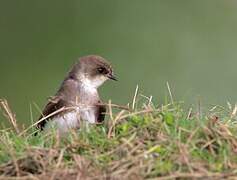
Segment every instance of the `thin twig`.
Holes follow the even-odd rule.
[[[121,116],[119,119],[123,119],[134,116],[147,113],[156,112],[160,112],[160,110],[158,109],[148,109],[144,110],[132,113]]]
[[[99,103],[96,105],[102,106],[106,106],[110,107],[110,106],[114,108],[122,109],[123,110],[132,111],[128,106],[124,106],[115,104],[110,103],[112,104],[106,103]]]
[[[108,138],[111,138],[112,134],[113,131],[116,125],[117,120],[119,120],[122,115],[125,111],[123,109],[122,111],[118,113],[118,114],[115,118],[113,122],[113,123],[109,129],[108,134]]]
[[[228,173],[230,174],[226,173],[227,174],[223,173],[206,173],[208,174],[204,173],[183,173],[177,172],[179,173],[174,173],[170,175],[156,178],[156,180],[163,180],[178,179],[176,178],[180,179],[185,178],[186,180],[186,178],[190,179],[197,178],[219,178],[232,177],[236,175],[233,173]]]
[[[57,170],[60,166],[62,162],[64,154],[65,149],[62,149],[58,158],[58,159],[55,169]],[[54,171],[50,179],[50,180],[54,180],[55,179],[56,171]]]
[[[135,107],[136,101],[139,87],[138,86],[137,84],[135,91],[134,98],[133,96],[132,108],[134,111]]]
[[[186,118],[186,119],[190,119],[192,114],[192,108],[190,108],[188,112],[188,114]]]
[[[7,101],[8,100],[2,99],[0,99],[0,106],[1,104],[0,108],[2,108],[4,112],[3,114],[9,121],[13,127],[14,129],[17,133],[18,135],[19,131],[19,130],[15,116],[11,110]]]
[[[166,85],[167,83],[167,87],[171,101],[172,104],[174,104],[173,96],[171,91],[169,83],[167,81]]]
[[[39,123],[55,115],[60,113],[61,112],[69,110],[74,110],[77,108],[75,107],[63,107],[59,109],[56,111],[55,111],[52,113],[42,118],[38,121],[33,124],[27,128],[19,134],[21,136],[26,132],[33,127],[34,127]]]
[[[2,145],[3,143],[3,147],[7,149],[7,151],[11,157],[12,161],[16,171],[16,175],[19,176],[20,176],[20,169],[17,161],[17,157],[16,159],[14,148],[13,150],[12,146],[8,146],[10,145],[6,142],[2,140],[4,139],[0,139],[1,143]]]
[[[111,104],[111,100],[109,100],[108,107],[109,107],[109,111],[110,119],[113,120],[114,119],[113,116],[112,108]]]
[[[198,119],[200,120],[202,117],[202,113],[201,104],[201,100],[199,96],[198,101]]]

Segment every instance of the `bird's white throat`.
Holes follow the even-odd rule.
[[[97,90],[97,88],[103,84],[107,79],[105,76],[99,76],[92,78],[94,79],[87,78],[89,77],[82,75],[84,76],[80,76],[80,79],[82,83],[83,88],[84,88],[88,91],[92,91],[92,92]]]

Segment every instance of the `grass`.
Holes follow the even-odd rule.
[[[5,129],[0,131],[0,178],[5,179],[77,179],[180,179],[237,179],[237,134],[236,117],[237,107],[230,107],[226,108],[216,106],[206,111],[204,116],[199,107],[197,111],[191,110],[184,110],[182,103],[178,103],[172,102],[169,104],[157,106],[152,104],[151,98],[146,98],[142,101],[138,100],[140,96],[136,93],[130,112],[124,109],[120,111],[112,112],[112,107],[109,106],[108,118],[102,125],[91,125],[89,130],[83,127],[77,131],[73,131],[65,137],[61,138],[53,131],[49,133],[42,133],[37,136],[32,135],[34,128],[30,128],[26,131],[18,126],[15,118],[9,107],[5,101],[1,101],[2,108],[6,116],[13,125],[13,129]]]

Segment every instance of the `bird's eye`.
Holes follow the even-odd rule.
[[[102,67],[100,67],[99,69],[98,67],[98,72],[101,74],[106,74],[106,69]]]

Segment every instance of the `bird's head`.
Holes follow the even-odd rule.
[[[74,66],[71,71],[72,72],[73,72],[76,78],[83,83],[91,87],[96,88],[97,88],[102,85],[105,81],[109,79],[117,81],[115,80],[117,80],[113,73],[113,71],[112,67],[108,61],[103,58],[99,56],[95,55],[88,55],[90,56],[85,56],[80,58],[79,60]]]

